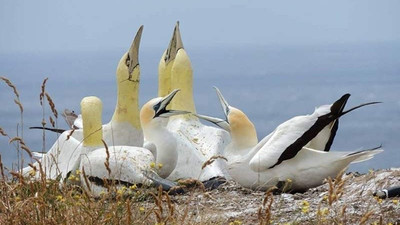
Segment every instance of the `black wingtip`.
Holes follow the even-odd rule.
[[[360,153],[363,152],[368,151],[372,151],[377,150],[382,148],[382,143],[381,145],[373,148],[369,149],[360,150],[355,152],[349,153],[347,156],[355,155]]]
[[[350,109],[346,111],[340,112],[342,113],[338,116],[340,116],[344,115],[356,109],[369,105],[378,104],[383,103],[381,102],[370,102],[362,104],[361,104]]]

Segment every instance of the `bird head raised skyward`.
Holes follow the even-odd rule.
[[[168,122],[167,118],[171,116],[190,113],[186,111],[174,110],[172,109],[168,110],[167,107],[175,96],[179,90],[180,89],[176,89],[171,92],[171,93],[164,97],[159,97],[152,99],[145,104],[142,108],[140,112],[140,116],[141,124],[143,128],[149,127],[151,125],[162,123],[162,125],[166,125],[167,121]]]
[[[133,127],[137,129],[141,129],[140,125],[139,112],[139,91],[140,69],[138,58],[139,47],[140,43],[143,26],[141,26],[138,31],[131,45],[129,50],[123,55],[119,62],[116,73],[117,87],[117,101],[116,108],[113,115],[112,120],[114,122],[129,122]]]
[[[245,113],[238,109],[229,105],[218,88],[214,87],[215,88],[222,107],[228,123],[230,128],[230,132],[232,140],[238,148],[247,148],[255,146],[258,142],[256,130],[254,124],[250,120]]]
[[[180,49],[184,49],[179,28],[179,22],[178,20],[174,29],[173,35],[170,41],[169,45],[163,58],[165,64],[169,64],[169,62],[173,61],[175,58],[177,54]]]
[[[142,25],[137,32],[135,37],[129,49],[121,58],[118,65],[117,70],[117,82],[139,82],[139,77],[140,73],[139,68],[139,48],[143,29],[143,25]]]
[[[231,133],[232,142],[239,148],[248,148],[253,146],[257,144],[258,142],[256,130],[254,124],[250,120],[245,113],[238,109],[229,105],[218,88],[215,87],[216,91],[222,107],[223,111],[225,115],[225,120],[223,119],[201,115],[195,115],[198,117],[213,123],[227,131]]]
[[[193,72],[190,59],[183,46],[179,28],[179,22],[177,22],[171,40],[167,49],[164,53],[159,64],[159,85],[158,90],[159,96],[163,96],[175,89],[180,89],[181,93],[172,101],[170,107],[179,110],[194,112],[196,112],[193,95]],[[189,114],[180,118],[189,118],[198,120]]]

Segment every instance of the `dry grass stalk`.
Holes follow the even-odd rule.
[[[39,96],[40,100],[40,103],[43,107],[43,101],[45,93],[46,81],[47,83],[48,78],[45,78],[42,83],[41,88],[41,92]]]
[[[29,154],[30,158],[34,158],[33,157],[32,153],[28,146],[26,146],[26,145],[21,137],[13,137],[15,138],[11,138],[9,141],[9,143],[11,143],[15,141],[18,141],[20,145],[21,150],[22,149]]]
[[[8,78],[1,76],[0,79],[4,81],[10,88],[12,88],[15,95],[19,100],[19,94],[16,87],[13,84]]]
[[[42,108],[42,121],[41,123],[43,128],[45,127],[46,123],[45,118],[45,107],[43,103],[44,98],[45,94],[45,89],[48,78],[45,78],[42,83],[41,87],[41,91],[39,96],[40,104]],[[46,134],[44,129],[42,131],[42,151],[45,152],[46,150]]]
[[[82,167],[82,172],[81,170],[83,178],[83,179],[86,185],[87,189],[87,190],[84,188],[82,188],[84,194],[89,202],[90,202],[91,197],[90,192],[91,194],[91,189],[90,184],[85,171],[84,167]]]
[[[55,105],[52,99],[48,93],[46,91],[45,95],[47,99],[48,103],[53,114],[56,119],[58,118],[58,113],[56,109]]]
[[[0,135],[5,136],[7,136],[8,138],[8,134],[4,131],[4,129],[0,127]]]
[[[29,168],[30,166],[36,173],[37,170],[36,165],[35,167],[32,163],[28,163]]]
[[[10,144],[15,141],[17,141],[23,144],[25,144],[22,139],[23,138],[16,136],[18,137],[14,137],[9,140],[9,144]]]
[[[15,85],[7,78],[2,76],[1,75],[0,79],[4,81],[13,91],[16,97],[14,100],[15,104],[18,105],[20,112],[20,122],[21,123],[17,124],[17,135],[19,135],[19,131],[21,131],[21,137],[23,137],[23,110],[23,105],[22,105],[20,100],[20,96]],[[17,164],[18,170],[22,170],[23,162],[23,155],[21,151],[20,152],[20,147],[18,144],[14,147],[16,147],[17,153]],[[18,128],[21,127],[21,129]]]
[[[27,152],[30,158],[34,158],[33,157],[31,150],[24,144],[21,144],[20,148],[21,146],[21,149],[25,150],[25,152]]]
[[[272,187],[266,191],[265,196],[263,200],[262,206],[260,206],[258,212],[258,216],[259,224],[262,225],[267,225],[271,224],[272,210],[272,205],[274,201],[273,195],[273,191],[277,188],[276,187]]]
[[[189,201],[186,205],[183,216],[182,216],[181,220],[181,224],[185,224],[184,223],[188,215],[189,211]],[[191,200],[191,199],[192,198],[188,199]]]
[[[212,156],[211,158],[204,162],[201,168],[202,169],[203,169],[214,162],[214,161],[218,159],[222,159],[226,161],[228,161],[224,156],[218,155],[214,155],[216,156]]]
[[[342,208],[341,212],[342,224],[347,224],[346,213],[347,205],[344,205]]]
[[[157,195],[153,193],[148,193],[153,197],[155,205],[155,208],[152,209],[153,214],[154,213],[156,220],[158,224],[167,224],[167,222],[172,222],[170,223],[175,224],[178,220],[175,216],[175,207],[167,193],[163,191],[161,187],[159,187],[158,190]],[[167,206],[168,211],[167,211],[165,216],[164,213],[163,201],[165,201]],[[187,212],[184,217],[185,218],[187,214]]]
[[[109,166],[110,165],[109,161],[110,157],[110,155],[109,151],[108,146],[104,140],[102,138],[102,141],[106,151],[106,162],[105,160],[104,164],[107,170],[109,177],[110,179],[111,177],[111,170]]]
[[[327,181],[329,185],[328,194],[328,202],[329,206],[333,206],[331,205],[340,198],[343,194],[343,190],[345,183],[346,180],[343,180],[343,175],[345,171],[346,170],[342,170],[336,177],[334,181],[333,182],[332,178],[328,177]]]
[[[27,184],[25,182],[25,180],[21,173],[12,171],[10,171],[10,173],[14,178],[18,179],[21,184],[23,185]]]
[[[374,212],[372,209],[371,211],[369,211],[365,214],[364,215],[360,220],[360,223],[358,224],[362,225],[366,223],[370,217]]]
[[[19,106],[20,111],[22,114],[24,110],[22,105],[20,101],[16,99],[14,99],[15,104]]]
[[[45,190],[46,186],[46,174],[44,170],[43,171],[43,167],[41,161],[39,159],[35,159],[38,164],[40,174],[41,184],[42,189],[44,188]]]
[[[170,198],[168,194],[163,195],[166,197],[167,206],[168,206],[169,215],[169,219],[172,219],[174,215],[174,207],[173,203],[172,203]]]
[[[86,175],[85,169],[86,168],[82,167],[82,173],[84,180],[85,183],[88,190],[91,192],[91,189],[89,181]]]
[[[69,133],[67,136],[66,140],[69,140],[73,133],[74,133],[75,129],[74,127]]]
[[[49,116],[49,120],[52,127],[54,128],[55,126],[55,122],[51,116]]]
[[[131,224],[132,222],[132,213],[130,205],[130,201],[128,198],[126,202],[127,210],[127,218],[128,224]]]
[[[4,167],[3,166],[1,154],[0,155],[0,170],[2,178],[2,181],[5,182],[6,181],[6,177],[4,173]]]

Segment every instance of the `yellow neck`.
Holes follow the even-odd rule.
[[[179,94],[175,96],[171,103],[171,108],[178,110],[183,110],[195,113],[196,111],[194,103],[193,94],[193,87],[192,89],[193,81],[193,73],[191,63],[189,58],[185,50],[181,48],[179,49],[171,69],[171,90],[177,89],[181,90]]]
[[[86,97],[82,99],[81,104],[81,110],[83,126],[83,146],[91,147],[100,146],[102,145],[102,122],[101,118],[102,110],[102,103],[100,99],[91,95],[90,97]]]
[[[111,121],[120,122],[129,122],[134,128],[140,129],[139,106],[139,98],[138,100],[139,92],[140,69],[139,65],[134,69],[130,77],[127,66],[125,65],[125,61],[126,57],[122,57],[116,72],[117,76],[117,102],[114,114]]]
[[[172,91],[171,86],[171,70],[173,63],[173,61],[168,62],[168,64],[166,64],[164,59],[166,54],[166,51],[165,51],[161,58],[158,69],[159,74],[158,81],[158,95],[159,97],[163,97],[167,95]]]

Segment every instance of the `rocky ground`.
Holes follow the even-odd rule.
[[[205,192],[198,189],[183,195],[170,196],[174,212],[166,205],[162,205],[164,214],[173,214],[176,221],[182,220],[190,224],[269,224],[385,224],[400,224],[400,198],[398,197],[380,200],[372,195],[377,190],[394,186],[400,186],[400,168],[387,170],[371,171],[367,174],[349,173],[331,183],[327,183],[316,188],[311,189],[304,193],[288,194],[267,194],[261,191],[254,191],[243,188],[231,180],[214,191]],[[148,205],[154,205],[151,198]]]

